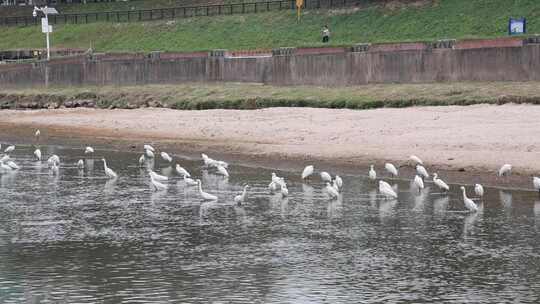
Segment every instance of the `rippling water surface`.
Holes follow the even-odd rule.
[[[97,150],[81,172],[75,166],[76,161],[84,156],[81,150],[46,147],[42,149],[46,157],[56,152],[62,159],[59,177],[51,176],[46,163],[32,160],[33,148],[18,146],[13,155],[21,170],[0,176],[0,303],[377,303],[538,303],[540,296],[540,201],[537,193],[488,189],[478,214],[465,213],[456,184],[448,195],[441,194],[431,183],[421,194],[412,190],[407,181],[391,181],[399,190],[398,201],[383,200],[377,193],[376,184],[361,176],[344,176],[344,189],[339,200],[328,200],[319,178],[303,184],[297,173],[275,171],[288,182],[290,195],[286,198],[268,192],[271,170],[230,165],[231,178],[226,179],[203,169],[200,161],[177,160],[195,176],[202,179],[205,190],[220,197],[218,202],[202,202],[195,187],[187,187],[169,165],[157,158],[154,170],[170,176],[168,192],[151,192],[147,172],[137,167],[139,155]],[[114,183],[105,178],[101,161],[103,155],[120,177]],[[247,202],[240,207],[233,203],[233,197],[240,193],[244,184],[251,184]]]

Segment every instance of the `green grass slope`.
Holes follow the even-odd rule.
[[[524,16],[528,18],[528,33],[540,33],[540,5],[537,0],[435,0],[418,2],[423,5],[403,5],[391,8],[387,5],[360,10],[356,9],[322,10],[308,10],[304,12],[301,22],[297,23],[294,11],[282,11],[254,14],[211,17],[201,17],[168,21],[137,23],[97,23],[85,25],[56,25],[52,38],[52,46],[57,47],[86,48],[91,47],[99,51],[191,51],[221,48],[232,50],[245,49],[270,48],[284,46],[320,46],[320,29],[323,24],[328,24],[332,32],[331,45],[348,45],[360,42],[416,41],[449,38],[486,38],[506,36],[508,18]],[[29,48],[44,48],[43,36],[38,27],[15,28],[5,27],[1,29],[0,49]]]

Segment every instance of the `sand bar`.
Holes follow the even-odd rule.
[[[425,107],[365,110],[297,108],[273,108],[257,110],[222,110],[186,111],[152,108],[130,110],[68,109],[28,111],[0,110],[0,141],[14,140],[21,142],[30,141],[34,128],[40,128],[44,136],[43,140],[52,143],[102,144],[139,149],[138,144],[145,142],[152,142],[174,152],[194,155],[203,152],[244,161],[265,163],[279,167],[298,168],[312,161],[323,168],[363,173],[371,163],[376,164],[382,174],[381,166],[386,160],[403,165],[411,153],[423,158],[429,170],[441,171],[450,182],[480,182],[493,185],[512,185],[522,188],[531,188],[530,178],[531,174],[540,174],[540,106],[510,104],[499,106],[489,105]],[[513,164],[515,174],[507,181],[495,178],[494,173],[504,163]],[[403,176],[412,175],[412,169],[403,169]]]

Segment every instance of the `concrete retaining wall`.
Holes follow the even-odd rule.
[[[521,39],[498,39],[494,40],[462,41],[453,42],[364,45],[356,48],[286,49],[272,53],[264,51],[259,55],[238,57],[242,52],[230,53],[219,51],[210,55],[200,52],[194,53],[108,54],[95,54],[91,56],[81,56],[30,64],[0,64],[0,87],[21,87],[51,85],[125,85],[157,83],[204,82],[218,81],[229,82],[259,82],[278,85],[320,85],[337,86],[376,83],[410,83],[460,81],[527,81],[540,80],[540,44]]]

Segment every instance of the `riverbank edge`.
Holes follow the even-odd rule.
[[[376,96],[372,97],[360,96],[349,98],[332,97],[324,99],[315,99],[311,97],[301,98],[279,98],[254,96],[236,97],[225,97],[207,100],[200,100],[165,98],[157,93],[153,95],[147,92],[143,97],[124,94],[119,98],[118,94],[99,94],[92,92],[84,92],[84,88],[80,88],[82,92],[73,94],[45,93],[0,93],[0,109],[23,110],[76,108],[115,109],[132,109],[153,107],[186,110],[232,109],[239,110],[250,110],[277,107],[301,107],[363,110],[367,109],[388,108],[400,108],[416,106],[449,106],[453,105],[462,106],[481,104],[492,104],[496,105],[511,104],[540,104],[540,96],[501,95],[484,97],[479,99],[473,99],[467,95],[461,98],[453,96],[450,91],[448,98],[429,98],[414,96],[407,96],[400,98],[389,98],[382,96]]]
[[[222,159],[234,164],[252,167],[270,168],[290,172],[296,172],[300,175],[305,165],[314,165],[316,172],[327,171],[333,174],[361,176],[367,178],[367,173],[370,165],[374,164],[378,173],[378,178],[386,180],[412,180],[415,174],[415,170],[410,163],[406,154],[400,159],[355,158],[333,157],[323,158],[304,155],[254,151],[249,149],[249,143],[233,142],[219,142],[207,140],[161,136],[137,136],[125,132],[121,132],[104,128],[85,128],[75,127],[67,129],[63,128],[31,123],[10,123],[0,122],[0,135],[4,141],[16,144],[31,144],[35,143],[34,131],[40,128],[42,135],[42,144],[51,145],[59,145],[67,147],[84,149],[88,144],[98,149],[124,151],[142,154],[142,144],[150,143],[161,151],[165,151],[174,156],[190,159],[201,159],[200,153],[205,153],[214,158]],[[503,179],[497,177],[496,173],[499,168],[474,167],[445,166],[428,164],[428,169],[432,172],[438,172],[440,177],[450,184],[473,186],[477,182],[489,188],[533,191],[531,180],[533,172],[514,169],[510,177]],[[399,166],[400,176],[396,178],[390,177],[384,170],[384,162],[392,162]],[[427,182],[432,181],[430,176]]]

